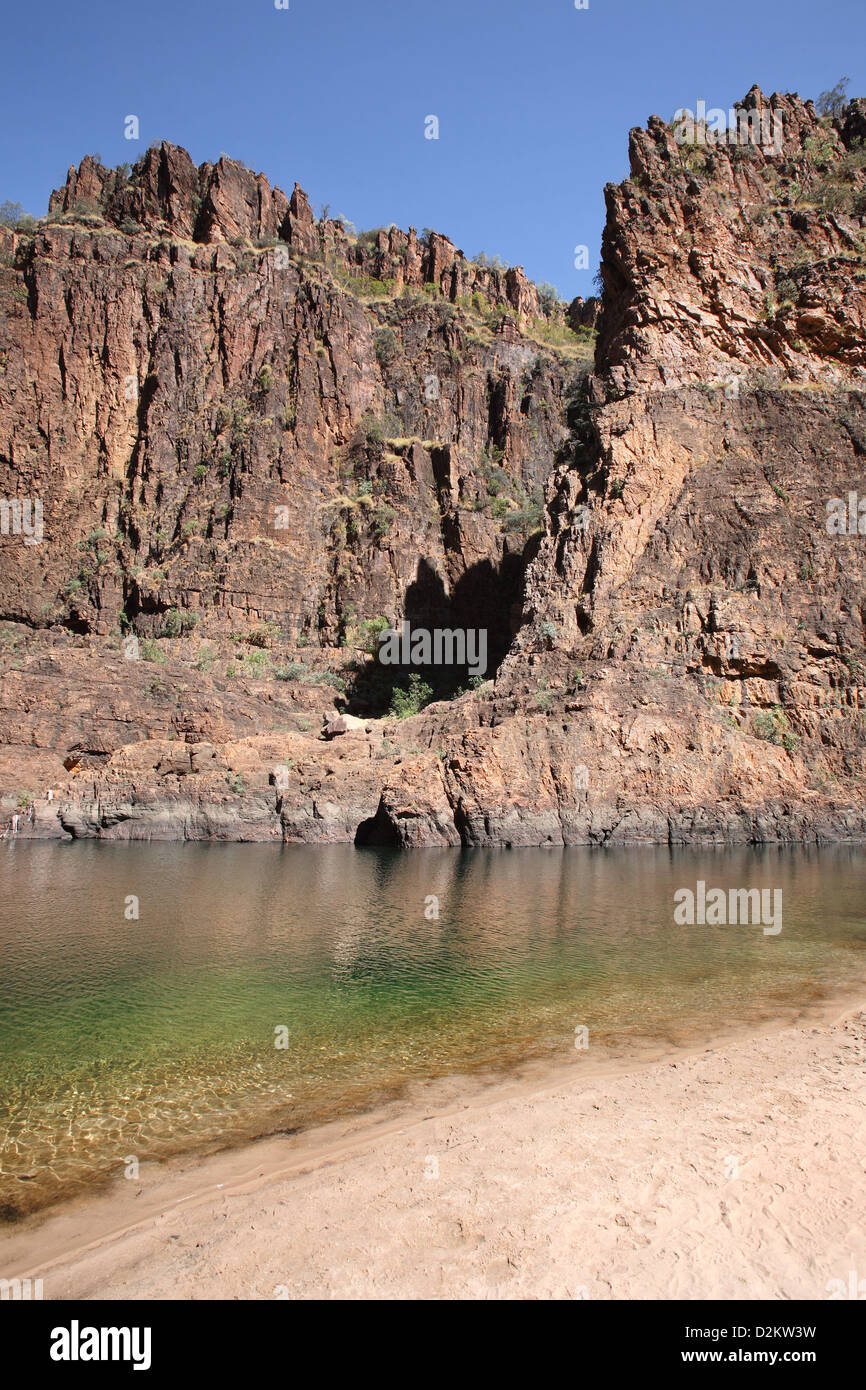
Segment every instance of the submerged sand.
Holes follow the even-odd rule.
[[[407,1098],[377,1113],[203,1159],[141,1167],[139,1176],[17,1224],[0,1235],[0,1275],[43,1277],[45,1298],[197,1299],[350,1298],[829,1298],[831,1281],[866,1276],[866,1108],[866,1012],[860,1007],[828,1021],[784,1028],[662,1058],[594,1067],[590,1054],[575,1054],[565,1066],[538,1065],[506,1080],[456,1078],[415,1087]]]

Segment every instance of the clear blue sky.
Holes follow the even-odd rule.
[[[8,5],[2,25],[4,78],[0,92],[0,195],[41,216],[51,190],[86,152],[100,151],[105,163],[133,162],[151,141],[165,138],[188,148],[196,162],[231,153],[289,192],[297,179],[312,198],[364,228],[393,222],[444,231],[470,256],[481,250],[523,265],[532,278],[553,282],[566,297],[590,293],[604,218],[603,183],[626,177],[628,128],[699,100],[727,109],[753,85],[814,97],[847,74],[850,95],[866,95],[866,0],[589,0],[588,10],[576,11],[573,0],[294,0],[283,11],[270,0],[150,0],[139,5],[106,0],[43,0],[36,6]],[[123,138],[123,120],[129,113],[141,118],[138,144]],[[590,247],[590,270],[573,269],[576,244]],[[424,139],[426,116],[439,117],[440,139]]]

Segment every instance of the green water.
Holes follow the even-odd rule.
[[[394,1097],[409,1080],[517,1064],[544,1054],[574,1057],[575,1027],[588,1027],[591,1056],[618,1056],[664,1044],[688,1044],[737,1026],[780,1017],[866,983],[866,852],[856,848],[699,852],[660,849],[398,852],[335,847],[49,844],[19,843],[0,846],[0,1214],[13,1217],[121,1170],[128,1155],[141,1161],[308,1125]],[[758,926],[684,927],[674,924],[674,892],[703,878],[710,886],[782,888],[783,929],[769,937]],[[439,920],[424,918],[429,895],[439,897]],[[126,916],[130,894],[139,898],[139,920]],[[278,1027],[289,1031],[286,1049],[274,1047]]]

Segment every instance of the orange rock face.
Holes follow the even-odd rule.
[[[355,238],[339,221],[316,220],[300,187],[289,197],[230,158],[196,169],[183,149],[151,148],[129,175],[83,160],[34,232],[0,232],[0,496],[8,501],[0,545],[0,791],[22,834],[152,838],[199,837],[444,845],[763,841],[864,836],[866,534],[827,527],[832,499],[866,498],[866,186],[863,102],[822,123],[809,102],[751,90],[742,109],[773,117],[784,134],[778,147],[679,140],[658,117],[630,136],[632,178],[606,191],[602,302],[545,305],[521,271],[471,263],[445,236],[382,228]],[[420,671],[429,693],[398,672],[398,700],[371,657],[380,626],[407,618],[414,626],[487,628],[491,660],[486,682],[455,695],[459,672]],[[11,500],[40,499],[43,537],[16,530]]]

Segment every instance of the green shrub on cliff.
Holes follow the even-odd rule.
[[[509,511],[502,521],[503,529],[509,534],[520,534],[531,535],[542,529],[544,524],[544,508],[543,503],[536,490],[533,494],[533,498],[523,507]]]
[[[378,654],[381,636],[390,626],[388,619],[383,616],[362,620],[350,633],[356,643],[362,647],[365,651],[374,656]]]
[[[400,719],[410,717],[418,713],[431,701],[433,693],[431,686],[422,680],[416,671],[408,676],[408,687],[396,687],[392,693],[389,713],[392,717]]]
[[[245,639],[250,645],[260,648],[266,648],[270,646],[273,640],[279,634],[279,625],[271,620],[265,620],[253,626],[247,634]]]
[[[267,652],[260,650],[255,650],[244,655],[238,664],[242,673],[255,678],[263,676],[270,663],[270,658]]]
[[[331,670],[315,671],[302,662],[292,662],[274,669],[273,675],[277,680],[291,682],[295,681],[302,684],[327,686],[337,690],[342,694],[345,689],[345,684],[341,677]]]
[[[799,741],[797,736],[791,729],[785,712],[777,705],[771,710],[758,710],[752,718],[752,730],[755,737],[783,747],[790,753],[796,749]]]
[[[371,521],[371,530],[375,540],[382,540],[387,536],[397,515],[396,509],[385,503],[381,503],[372,514]]]
[[[395,333],[389,328],[384,326],[375,336],[374,343],[374,349],[377,361],[382,366],[389,364],[398,356],[399,346]]]
[[[155,664],[164,664],[166,660],[164,652],[160,649],[155,641],[151,639],[142,639],[139,649],[140,659]]]
[[[196,613],[182,612],[175,607],[167,610],[161,636],[165,638],[171,638],[183,636],[197,624],[198,619]]]

